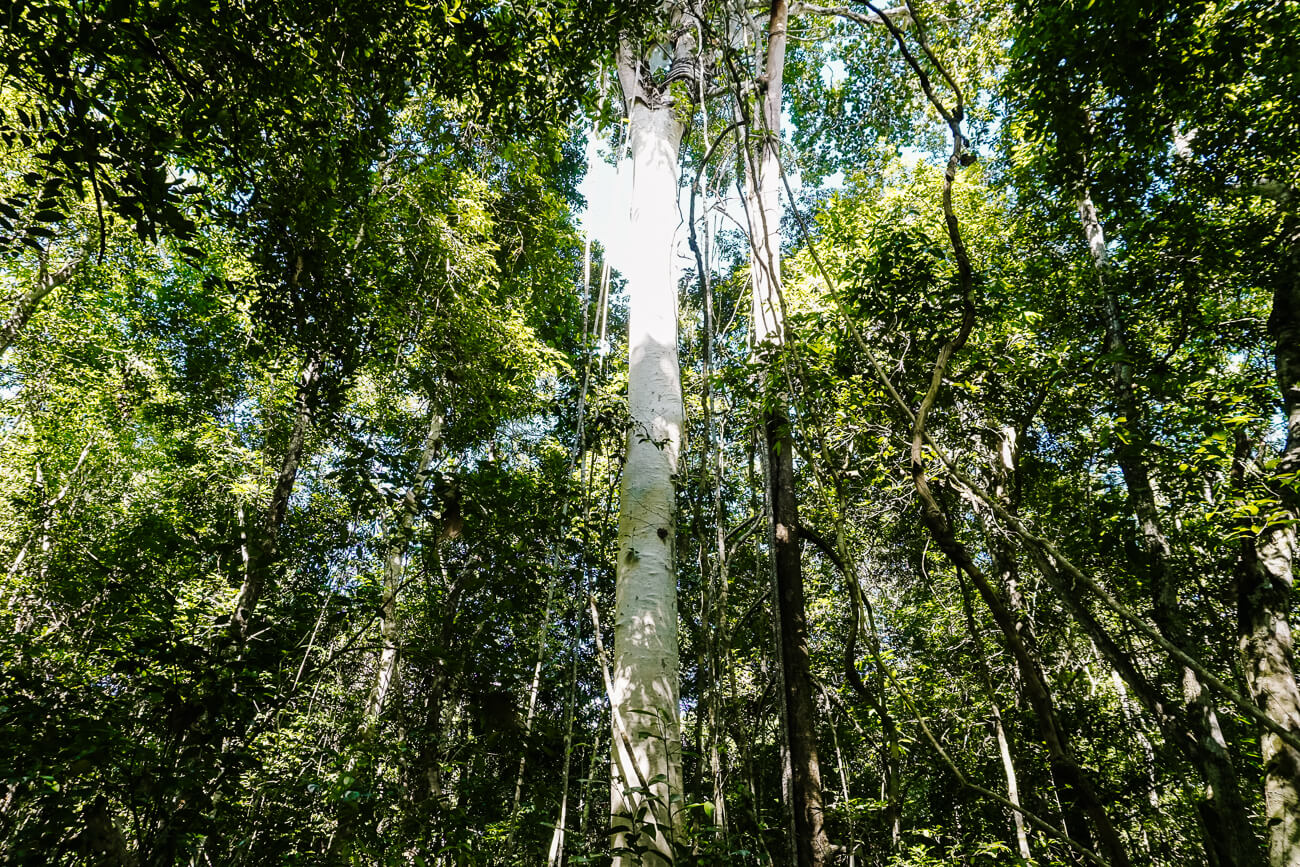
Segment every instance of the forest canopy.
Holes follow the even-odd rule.
[[[739,0],[545,0],[541,2],[0,0],[0,748],[0,865],[769,865],[773,867],[992,865],[1300,867],[1300,691],[1290,622],[1300,541],[1300,4],[1290,0],[744,3]]]

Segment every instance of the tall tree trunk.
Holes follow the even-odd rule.
[[[1300,517],[1300,496],[1296,489],[1300,460],[1300,270],[1300,220],[1289,218],[1283,227],[1287,262],[1277,284],[1268,328],[1275,341],[1275,361],[1288,436],[1280,460],[1264,482],[1283,507],[1260,532],[1249,531],[1242,540],[1238,568],[1238,639],[1243,671],[1254,702],[1271,717],[1292,732],[1300,732],[1300,704],[1289,616],[1297,548],[1296,520]],[[1300,751],[1283,742],[1274,731],[1260,730],[1260,745],[1264,768],[1264,802],[1270,864],[1274,867],[1300,867]]]
[[[993,705],[995,732],[999,748],[999,753],[1007,783],[1008,800],[1017,808],[1021,805],[1017,775],[1001,715],[996,706]],[[1032,859],[1023,814],[1017,809],[1013,809],[1011,815],[1019,855],[1026,863]]]
[[[1104,231],[1090,194],[1085,188],[1078,201],[1078,210],[1103,296],[1106,327],[1106,350],[1111,355],[1115,407],[1128,431],[1118,439],[1115,450],[1131,508],[1139,524],[1146,582],[1151,591],[1155,624],[1160,633],[1189,656],[1199,649],[1188,629],[1179,601],[1179,584],[1169,568],[1173,552],[1163,527],[1146,459],[1150,444],[1143,407],[1138,391],[1119,298],[1110,280],[1110,266]],[[1208,689],[1192,669],[1183,666],[1181,673],[1186,721],[1194,746],[1188,753],[1205,784],[1202,797],[1197,803],[1210,865],[1262,865],[1262,856]]]
[[[666,85],[660,88],[643,71],[643,61],[625,43],[620,49],[619,72],[628,118],[633,171],[631,230],[639,240],[628,268],[629,314],[629,411],[631,419],[620,499],[611,701],[614,732],[612,754],[611,818],[616,867],[672,864],[675,814],[682,789],[678,671],[678,635],[675,567],[675,483],[684,414],[677,349],[677,277],[674,248],[679,182],[678,154],[689,106],[675,105]],[[679,31],[674,48],[677,60],[693,65],[696,49],[690,31]]]
[[[781,170],[779,152],[783,77],[788,23],[787,0],[773,0],[769,12],[765,80],[762,87],[758,174],[752,185],[750,216],[753,325],[756,351],[767,358],[765,409],[762,419],[766,443],[771,525],[770,541],[774,568],[776,629],[783,691],[782,702],[790,765],[790,791],[796,859],[799,867],[821,867],[831,851],[824,827],[822,786],[816,736],[816,723],[806,621],[791,424],[781,391],[780,351],[785,339],[780,283]]]

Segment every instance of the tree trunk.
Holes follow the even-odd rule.
[[[1109,283],[1110,267],[1103,228],[1089,192],[1085,189],[1077,205],[1103,296],[1106,327],[1106,350],[1113,358],[1112,364],[1115,407],[1128,431],[1119,438],[1115,450],[1131,508],[1139,524],[1146,582],[1151,591],[1155,624],[1160,633],[1189,656],[1199,649],[1188,629],[1179,601],[1179,584],[1168,568],[1173,552],[1163,527],[1146,461],[1150,443],[1144,419],[1145,411],[1139,397],[1118,295]],[[1262,865],[1263,859],[1208,689],[1192,669],[1183,666],[1181,676],[1188,733],[1195,746],[1187,753],[1206,784],[1196,807],[1201,818],[1207,855],[1212,865]]]
[[[994,714],[995,732],[999,748],[999,753],[1007,783],[1008,800],[1017,808],[1021,805],[1017,775],[1000,713],[994,704],[993,709]],[[1011,814],[1019,856],[1027,862],[1032,859],[1023,814],[1017,809],[1012,809]]]
[[[793,445],[785,412],[765,412],[772,509],[771,540],[776,585],[775,602],[785,721],[791,768],[791,792],[797,863],[802,867],[816,867],[824,863],[830,849],[823,825],[823,802],[812,689],[811,668],[802,577],[797,504],[794,490]]]
[[[763,426],[766,440],[769,496],[771,509],[770,539],[774,570],[778,653],[782,673],[784,728],[788,741],[791,807],[796,860],[799,867],[821,867],[831,850],[824,828],[822,791],[805,608],[791,426],[781,389],[780,351],[785,339],[780,284],[780,203],[781,173],[779,150],[783,77],[789,11],[785,0],[774,0],[770,8],[765,79],[762,92],[758,173],[752,184],[750,215],[753,326],[756,352],[766,357],[767,365]]]
[[[611,817],[615,866],[672,864],[675,814],[682,789],[678,672],[678,641],[675,554],[675,483],[684,414],[677,351],[677,282],[674,247],[679,181],[678,152],[685,129],[682,114],[688,107],[675,105],[670,94],[642,74],[642,58],[633,54],[625,43],[620,50],[619,71],[627,109],[633,170],[631,229],[639,241],[628,269],[629,315],[629,411],[631,419],[620,499],[611,701],[614,731],[612,755]],[[691,35],[683,34],[675,46],[677,58],[693,63],[695,48]]]
[[[49,274],[43,266],[37,287],[29,292],[20,294],[15,302],[9,318],[0,328],[0,357],[6,352],[17,338],[43,299],[56,289],[69,281],[84,260],[84,256],[77,256],[54,272]]]
[[[1051,692],[1037,656],[1029,647],[1002,592],[995,587],[956,536],[946,510],[932,493],[919,452],[919,439],[914,439],[912,471],[914,483],[921,500],[923,519],[932,537],[957,570],[968,575],[991,613],[1018,668],[1024,697],[1031,706],[1048,754],[1049,770],[1060,797],[1066,834],[1088,848],[1092,847],[1094,829],[1101,852],[1114,867],[1126,867],[1130,862],[1124,845],[1083,768],[1075,758],[1069,744],[1068,733],[1059,723]]]
[[[1238,636],[1242,667],[1253,700],[1271,718],[1293,732],[1300,732],[1300,691],[1297,687],[1289,614],[1297,546],[1296,520],[1300,517],[1300,498],[1295,487],[1300,465],[1300,276],[1300,222],[1291,217],[1284,226],[1287,261],[1275,293],[1268,329],[1276,342],[1275,363],[1287,428],[1287,439],[1279,461],[1265,482],[1282,507],[1258,533],[1251,528],[1242,540],[1238,568]],[[1274,867],[1300,867],[1300,752],[1282,741],[1274,731],[1260,730],[1260,745],[1264,768],[1264,801],[1270,864]]]

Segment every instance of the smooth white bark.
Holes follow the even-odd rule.
[[[1008,799],[1016,809],[1011,810],[1019,853],[1022,860],[1029,861],[1031,856],[1024,818],[1019,809],[1021,805],[1020,800],[1017,776],[1000,714],[995,716],[995,731],[1004,772],[1007,783]]]
[[[675,106],[641,92],[640,81],[628,88],[630,146],[633,163],[631,228],[638,241],[627,270],[629,297],[629,410],[631,419],[621,491],[611,700],[615,719],[623,722],[626,731],[613,733],[612,815],[616,866],[671,864],[673,812],[678,808],[681,784],[676,577],[674,568],[675,490],[683,412],[677,345],[677,272],[674,253],[679,179],[678,152],[684,128]],[[647,798],[651,807],[640,821],[633,818]],[[621,849],[647,849],[639,861]],[[637,823],[639,834],[627,833]],[[620,74],[626,85],[632,76]]]
[[[41,302],[52,292],[69,281],[75,274],[85,259],[84,255],[79,255],[51,273],[43,268],[37,286],[29,292],[21,294],[16,300],[10,317],[0,328],[0,356],[10,348]]]
[[[783,313],[780,295],[781,239],[781,169],[778,149],[780,100],[774,108],[778,114],[771,128],[756,133],[765,137],[758,156],[757,179],[749,178],[750,200],[749,213],[751,248],[751,310],[755,347],[777,347],[784,343]]]

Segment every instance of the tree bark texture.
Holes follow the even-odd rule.
[[[1243,672],[1253,700],[1270,717],[1292,732],[1300,732],[1300,692],[1297,688],[1293,645],[1289,617],[1297,547],[1296,519],[1300,519],[1300,494],[1296,493],[1300,469],[1300,275],[1300,221],[1292,217],[1283,225],[1286,262],[1277,284],[1268,328],[1275,342],[1275,362],[1287,431],[1283,452],[1265,482],[1281,507],[1257,533],[1251,527],[1242,542],[1238,568],[1238,640]],[[1274,867],[1300,867],[1300,751],[1282,741],[1274,731],[1260,730],[1260,745],[1264,768],[1264,803],[1270,865]]]
[[[628,269],[629,315],[629,411],[631,419],[620,498],[611,701],[613,718],[611,810],[615,867],[672,864],[675,816],[682,788],[679,707],[677,603],[675,567],[675,483],[684,414],[677,349],[677,274],[673,239],[678,222],[679,148],[685,129],[680,107],[642,73],[642,60],[625,46],[621,49],[619,74],[627,107],[633,174],[631,229],[639,241]],[[689,35],[677,39],[678,56],[693,60],[695,47]]]
[[[782,390],[780,351],[785,342],[780,275],[781,168],[779,158],[783,78],[789,10],[785,0],[773,0],[769,12],[766,69],[761,91],[761,117],[750,135],[758,134],[758,176],[751,184],[750,218],[753,328],[756,352],[767,359],[765,407],[762,417],[767,455],[769,497],[771,510],[770,539],[774,570],[776,629],[783,691],[782,702],[790,765],[790,791],[795,857],[799,867],[821,867],[831,850],[824,826],[824,812],[803,581],[791,425]]]

